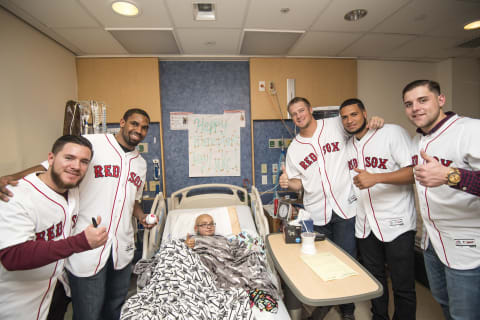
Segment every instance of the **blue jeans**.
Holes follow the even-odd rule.
[[[76,277],[68,271],[68,276],[71,289],[73,312],[73,320],[105,320],[109,319],[116,320],[120,318],[121,308],[126,298],[130,284],[130,280],[132,269],[131,263],[122,270],[114,270],[113,266],[112,255],[110,255],[107,264],[96,275],[89,277]]]
[[[348,219],[343,219],[338,216],[335,212],[332,212],[332,217],[329,223],[323,226],[314,225],[314,231],[325,234],[325,236],[339,246],[351,256],[355,259],[357,255],[356,252],[355,225],[355,217]],[[343,314],[354,314],[355,305],[352,303],[340,305],[340,309]]]
[[[426,251],[424,251],[424,259],[431,292],[433,296],[440,305],[447,320],[476,320],[480,319],[480,267],[469,270],[458,270],[447,267],[438,258],[433,248],[430,244]]]

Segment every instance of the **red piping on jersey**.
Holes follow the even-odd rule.
[[[320,138],[323,131],[324,125],[324,121],[322,118],[322,128],[318,138],[318,143],[320,147],[320,153],[322,156],[322,157],[324,164],[324,168],[325,176],[329,185],[330,193],[336,204],[345,218],[346,219],[348,219],[347,215],[345,214],[337,201],[334,194],[333,193],[332,188],[326,169],[326,163],[320,142]]]
[[[24,178],[23,179],[23,180],[30,184],[32,187],[49,200],[57,205],[62,209],[64,216],[64,218],[62,230],[62,235],[65,240],[65,234],[64,234],[66,219],[66,215],[65,208],[60,204],[54,200],[49,197],[35,186],[32,182]],[[40,315],[40,311],[43,303],[46,297],[46,296],[50,289],[53,276],[55,275],[58,264],[58,260],[57,260],[52,274],[49,279],[49,283],[47,289],[44,294],[39,305],[36,318],[38,320]]]
[[[369,201],[373,216],[377,226],[378,231],[379,231],[382,242],[384,242],[383,235],[380,228],[378,221],[376,217],[374,207],[373,209],[372,197],[370,192],[370,188],[368,188]],[[378,130],[377,128],[373,133],[367,140],[363,146],[362,149],[362,157],[364,170],[366,170],[365,167],[365,163],[364,150],[366,146],[377,132]]]
[[[448,267],[450,267],[450,263],[449,263],[444,244],[442,237],[440,232],[436,226],[435,222],[432,219],[430,213],[430,209],[428,201],[427,194],[428,187],[425,187],[425,190],[424,194],[425,200],[427,207],[428,217],[437,232],[438,233],[445,259],[447,263]],[[425,152],[427,152],[428,146],[434,141],[442,134],[453,125],[456,121],[460,119],[461,118],[458,118],[453,121],[447,126],[436,136],[426,144],[425,148]],[[423,160],[423,163],[425,163],[425,160]]]
[[[115,230],[115,239],[117,243],[116,250],[117,253],[116,258],[117,258],[114,264],[114,268],[115,268],[118,262],[118,238],[116,237],[118,229],[121,220],[122,214],[123,216],[123,211],[126,199],[127,192],[128,178],[130,174],[131,162],[135,159],[139,157],[139,154],[136,154],[138,155],[134,157],[130,159],[129,158],[129,163],[127,177],[126,184],[125,182],[124,199],[122,205],[121,213]]]
[[[105,133],[105,139],[106,137],[107,141],[112,147],[119,157],[120,159],[120,165],[119,176],[115,193],[115,195],[114,199],[110,216],[110,220],[109,225],[107,232],[109,235],[110,231],[111,225],[113,219],[113,215],[115,207],[117,195],[118,195],[118,191],[122,175],[123,161],[122,157],[109,138]],[[105,243],[102,248],[100,255],[99,260],[94,272],[94,276],[96,274],[101,263],[102,258],[104,250],[105,250],[107,243]],[[128,180],[128,175],[127,178]]]
[[[365,239],[366,227],[366,220],[367,222],[366,212],[365,215],[363,223],[363,233],[362,238]],[[352,140],[352,144],[355,149],[356,155],[356,159],[358,159],[358,149],[356,145],[355,146],[355,141],[353,137]],[[358,165],[357,166],[358,168]]]
[[[322,179],[320,179],[321,185],[322,185],[322,189],[324,196],[324,215],[325,225],[326,223],[326,196]],[[311,143],[307,143],[299,141],[296,137],[295,139],[296,141],[301,144],[308,145],[313,149],[317,157],[317,162],[318,160],[318,153],[315,149],[315,148]],[[319,173],[321,177],[321,172],[319,167]]]

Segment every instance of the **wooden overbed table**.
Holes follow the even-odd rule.
[[[298,300],[305,304],[313,306],[321,306],[336,305],[372,299],[381,295],[383,291],[382,285],[357,261],[328,239],[315,242],[317,253],[328,252],[332,254],[359,274],[341,279],[327,281],[323,281],[301,258],[301,244],[291,243],[285,243],[283,233],[276,233],[267,235],[266,242],[266,247],[274,262],[276,269],[285,283]]]

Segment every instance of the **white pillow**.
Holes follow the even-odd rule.
[[[202,214],[209,214],[213,219],[216,224],[215,234],[224,236],[228,236],[232,234],[232,229],[227,207],[221,207],[217,208],[189,209],[180,209],[174,210],[168,213],[163,236],[163,241],[168,241],[186,238],[187,233],[193,235],[195,234],[194,227],[196,218]]]

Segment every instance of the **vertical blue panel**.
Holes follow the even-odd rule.
[[[251,156],[250,99],[249,64],[245,61],[159,61],[163,128],[166,185],[167,195],[183,187],[206,183],[228,183],[243,186],[243,178],[252,181]],[[245,110],[246,120],[246,127],[240,128],[241,142],[240,154],[241,168],[240,176],[199,177],[189,178],[188,147],[188,130],[170,130],[170,112],[191,112],[199,114],[223,114],[225,110],[231,110],[238,109]]]
[[[281,153],[281,149],[277,148],[269,149],[269,139],[294,138],[285,127],[280,120],[255,120],[253,124],[254,139],[255,171],[255,178],[256,186],[260,193],[267,191],[268,192],[262,195],[262,202],[266,204],[272,201],[273,195],[270,191],[275,185],[272,182],[272,175],[275,175],[272,171],[272,164],[278,163]],[[267,164],[267,172],[268,182],[266,185],[262,185],[262,175],[266,174],[261,172],[261,164]],[[294,126],[291,120],[285,120],[285,124],[294,135]],[[277,190],[283,194],[284,190],[279,187]]]

